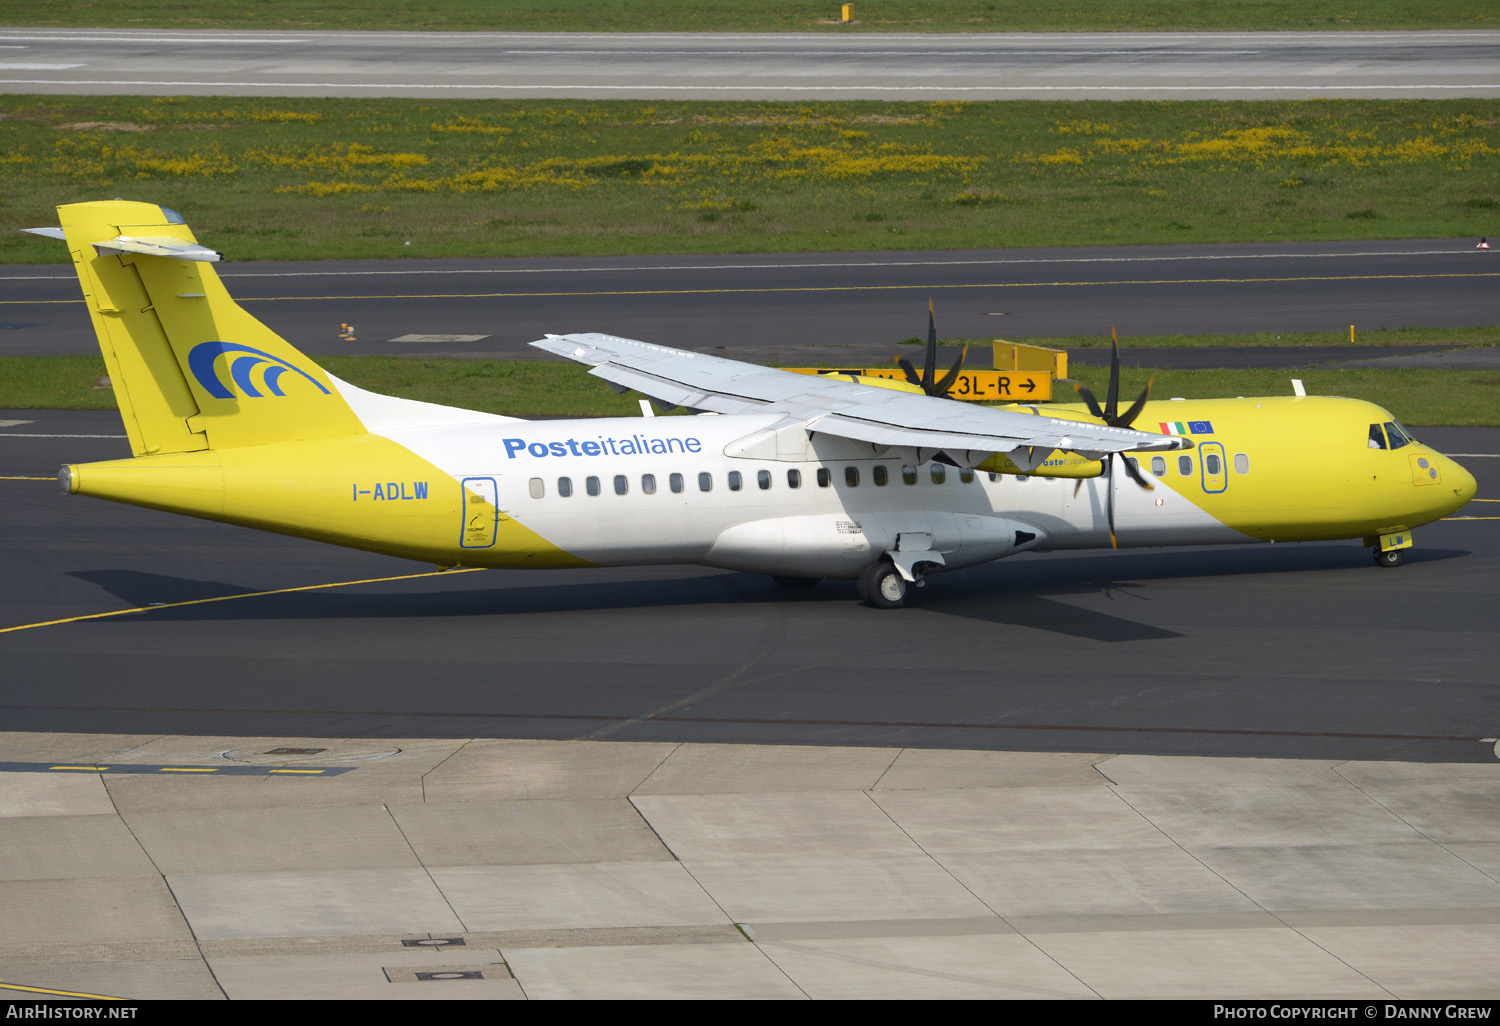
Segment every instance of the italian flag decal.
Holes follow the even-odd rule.
[[[1194,421],[1190,422],[1159,422],[1161,433],[1168,435],[1188,435],[1213,434],[1214,430],[1210,421]]]

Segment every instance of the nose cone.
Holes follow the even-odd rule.
[[[1453,461],[1445,458],[1447,465],[1444,471],[1444,481],[1449,484],[1455,496],[1452,510],[1457,510],[1473,499],[1477,491],[1477,483],[1473,475],[1465,468]]]

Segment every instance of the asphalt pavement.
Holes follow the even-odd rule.
[[[1499,724],[1492,672],[1500,653],[1493,612],[1500,607],[1500,540],[1490,500],[1500,499],[1500,429],[1421,429],[1419,436],[1458,457],[1480,480],[1479,498],[1455,518],[1420,529],[1406,567],[1381,570],[1358,541],[1027,555],[932,578],[916,607],[893,614],[859,605],[852,583],[828,582],[813,592],[788,595],[764,577],[684,567],[437,574],[419,564],[64,494],[49,477],[59,464],[124,455],[117,417],[101,412],[0,411],[0,463],[6,543],[0,550],[0,626],[18,626],[136,610],[0,634],[9,685],[0,709],[8,730],[269,736],[488,737],[857,745],[1437,761],[1490,760]],[[339,582],[370,582],[308,591],[282,590]],[[238,594],[232,601],[171,605]]]
[[[822,34],[676,33],[664,34],[219,31],[0,28],[0,91],[72,94],[747,99],[987,100],[994,99],[1251,99],[1329,97],[1459,97],[1500,95],[1500,31],[1345,32]]]
[[[1495,323],[1500,258],[1469,239],[1013,250],[484,260],[336,261],[308,263],[232,262],[220,266],[227,287],[250,311],[307,353],[406,354],[538,358],[526,344],[548,333],[596,331],[760,362],[794,366],[793,360],[840,365],[857,358],[889,362],[893,344],[926,335],[928,298],[933,299],[942,337],[1021,339],[1061,335],[1108,337],[1113,324],[1128,345],[1132,335],[1324,331],[1340,349],[1350,330],[1406,327],[1463,327]],[[0,355],[93,354],[98,347],[70,265],[0,267]],[[357,342],[340,338],[343,323],[354,324]],[[1193,357],[1182,351],[1171,357],[1177,367]],[[1245,352],[1242,361],[1269,358]]]

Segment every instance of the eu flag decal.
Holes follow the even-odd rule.
[[[1189,431],[1192,435],[1206,434],[1213,434],[1214,430],[1210,421],[1194,421],[1188,423]]]

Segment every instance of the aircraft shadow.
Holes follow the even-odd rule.
[[[1401,573],[1372,567],[1366,550],[1345,544],[1311,547],[1151,550],[1010,560],[934,576],[914,604],[923,611],[987,623],[1024,627],[1090,640],[1118,642],[1175,638],[1181,634],[1130,617],[1088,609],[1059,600],[1071,596],[1102,596],[1112,602],[1149,602],[1149,584],[1160,580],[1222,578],[1359,569],[1374,574]],[[537,581],[535,572],[519,572],[502,586],[475,586],[489,574],[453,577],[454,587],[444,587],[438,578],[422,578],[419,590],[391,590],[375,593],[334,588],[259,596],[242,601],[214,602],[111,617],[111,621],[130,620],[195,622],[275,620],[446,618],[758,604],[772,602],[780,606],[811,606],[841,616],[877,614],[854,604],[853,582],[828,582],[809,592],[785,591],[761,575],[706,571],[701,576],[643,579]],[[70,575],[96,585],[135,607],[251,594],[261,590],[221,581],[193,579],[126,569],[74,571]],[[1412,564],[1467,556],[1463,550],[1416,549],[1409,558]],[[601,572],[569,571],[557,575]]]

